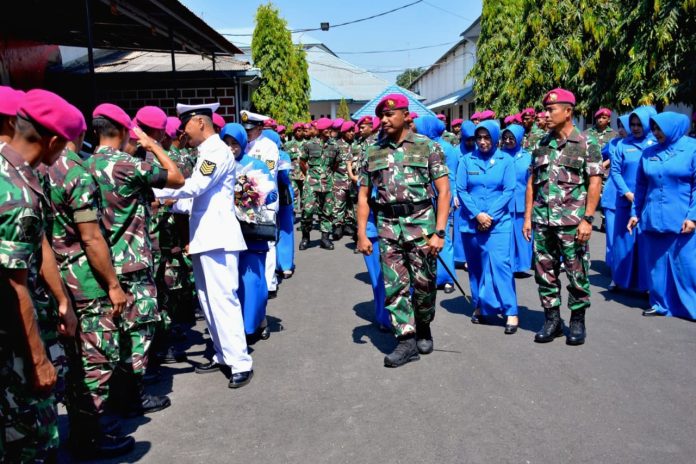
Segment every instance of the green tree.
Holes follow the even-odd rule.
[[[337,118],[341,118],[347,121],[351,120],[350,115],[350,110],[348,105],[345,99],[343,98],[342,98],[339,103],[338,109],[336,114]]]
[[[412,83],[419,75],[423,73],[425,69],[422,66],[417,68],[409,68],[407,69],[397,76],[396,81],[397,85],[408,89]]]
[[[307,118],[309,102],[309,80],[304,50],[293,45],[290,31],[288,30],[286,21],[280,17],[278,9],[270,2],[257,8],[256,23],[251,44],[252,60],[261,72],[261,83],[252,96],[252,101],[257,111],[267,115],[284,125]]]

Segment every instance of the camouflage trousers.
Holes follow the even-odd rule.
[[[391,240],[380,237],[379,242],[381,258],[381,265],[386,293],[385,307],[389,313],[392,326],[396,336],[414,334],[416,321],[428,323],[434,319],[435,311],[436,287],[435,281],[436,273],[436,258],[425,252],[425,240],[421,238],[410,241],[401,240]]]
[[[333,219],[334,226],[339,226],[352,225],[354,222],[352,198],[350,196],[351,187],[349,186],[344,187],[334,187],[333,194],[333,208],[331,216]]]
[[[299,217],[302,213],[303,207],[302,197],[303,191],[304,180],[295,179],[291,179],[291,181],[294,197],[294,209],[295,215]]]
[[[320,221],[320,228],[321,232],[328,233],[332,232],[333,228],[332,218],[333,202],[332,194],[330,191],[326,192],[321,192],[313,190],[308,184],[305,184],[303,194],[303,202],[302,229],[303,233],[309,233],[312,228],[313,216],[317,213]]]
[[[159,311],[163,320],[163,328],[167,330],[171,323],[181,323],[192,322],[192,311],[195,286],[191,278],[192,274],[192,264],[186,258],[180,248],[176,247],[171,250],[163,250],[162,257],[162,262],[158,270],[156,278]]]
[[[568,306],[571,311],[590,307],[590,286],[589,277],[590,259],[588,243],[580,244],[575,240],[577,226],[563,227],[552,227],[535,224],[534,239],[534,256],[535,278],[538,288],[541,304],[544,309],[556,308],[561,306],[561,286],[559,278],[561,264],[562,262],[569,282],[567,288],[569,293],[568,300]]]
[[[127,305],[119,321],[120,339],[120,363],[126,371],[138,375],[143,375],[147,364],[149,351],[156,326],[161,320],[158,310],[157,299],[157,290],[151,272],[147,269],[119,275],[119,280],[127,296]]]

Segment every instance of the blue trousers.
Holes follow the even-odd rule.
[[[391,327],[391,323],[389,313],[385,307],[386,294],[380,259],[378,237],[370,238],[373,246],[373,252],[370,256],[363,255],[370,279],[371,285],[373,290],[375,310],[375,318],[376,322],[386,327]]]
[[[463,264],[466,263],[466,259],[462,237],[460,230],[461,217],[458,209],[454,214],[454,219],[453,223],[454,227],[453,241],[454,259],[455,263]]]
[[[613,246],[615,234],[615,215],[616,211],[613,209],[603,208],[604,217],[606,246],[605,261],[608,267],[612,270],[612,275],[613,273]],[[611,279],[613,280],[613,274]]]
[[[265,274],[265,268],[266,252],[251,251],[247,250],[239,253],[239,288],[237,293],[242,307],[242,311],[245,333],[252,334],[256,332],[266,315],[266,309],[268,297],[268,289]]]
[[[522,272],[530,270],[532,266],[532,261],[533,241],[527,241],[524,236],[522,231],[524,223],[524,212],[517,212],[512,214],[513,222],[513,229],[511,243],[511,255],[513,259],[513,272]]]
[[[686,234],[643,232],[645,241],[648,245],[643,252],[646,256],[646,261],[649,265],[650,279],[650,303],[653,309],[664,315],[696,320],[696,233]]]
[[[615,223],[612,248],[612,278],[615,284],[621,288],[636,291],[647,291],[649,284],[649,277],[644,254],[645,245],[643,236],[638,227],[631,235],[625,227],[631,216],[630,207],[618,207],[615,212]]]
[[[512,268],[510,252],[512,233],[508,231],[502,232],[496,233],[489,233],[483,232],[462,234],[467,260],[473,306],[481,310],[482,315],[492,315],[500,313],[506,316],[514,316],[518,314],[515,285]]]
[[[454,253],[452,233],[453,223],[453,215],[450,215],[447,222],[445,239],[443,248],[439,254],[442,259],[447,265],[452,272],[454,272]],[[453,285],[454,281],[447,272],[439,259],[437,263],[436,280],[436,285],[441,286],[449,283]]]
[[[280,206],[278,214],[279,238],[276,244],[277,262],[276,268],[281,271],[291,271],[295,269],[294,258],[294,217],[293,204],[290,205]]]

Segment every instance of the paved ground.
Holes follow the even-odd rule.
[[[472,310],[460,295],[438,293],[438,312],[433,327],[436,352],[399,369],[385,369],[382,356],[393,347],[393,338],[372,324],[371,290],[361,255],[354,255],[343,239],[332,253],[315,247],[297,255],[297,274],[281,286],[278,299],[271,301],[268,311],[273,333],[270,339],[253,345],[255,376],[250,385],[237,391],[230,390],[222,374],[196,375],[190,363],[165,367],[166,380],[155,389],[172,397],[170,409],[125,424],[138,442],[136,451],[124,461],[163,463],[399,463],[403,462],[532,463],[693,463],[696,459],[696,404],[693,399],[696,382],[696,324],[684,320],[640,317],[647,300],[608,293],[602,234],[595,232],[592,241],[593,306],[589,315],[588,343],[581,347],[567,347],[562,338],[544,346],[531,342],[543,318],[532,277],[517,280],[522,327],[515,336],[504,336],[502,326],[473,326],[469,321]],[[197,328],[189,354],[192,361],[201,361],[205,349],[202,325]],[[458,271],[462,283],[468,291],[466,272]]]

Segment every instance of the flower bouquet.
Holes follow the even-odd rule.
[[[266,206],[267,197],[276,188],[275,183],[268,174],[258,169],[251,169],[252,164],[237,171],[236,177],[237,181],[234,188],[234,202],[236,215],[240,223],[245,239],[268,240],[275,240],[276,232],[275,211]]]

